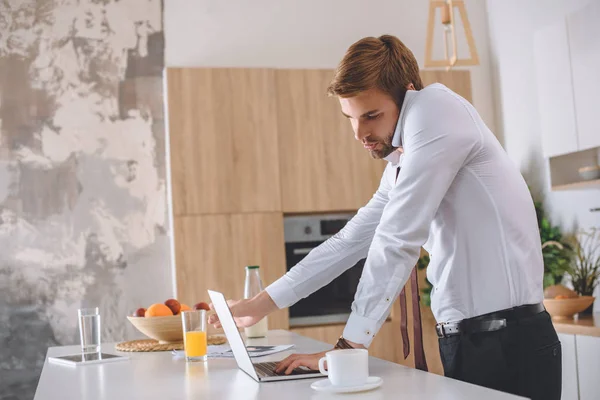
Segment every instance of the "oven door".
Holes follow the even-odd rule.
[[[293,305],[289,308],[290,316],[290,327],[303,326],[346,323],[350,314],[351,308],[363,268],[364,264],[364,258],[327,285]],[[321,240],[314,242],[308,242],[286,243],[286,262],[288,271],[299,262],[314,248],[321,244]]]

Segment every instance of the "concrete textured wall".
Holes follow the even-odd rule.
[[[48,345],[78,344],[77,308],[84,306],[97,306],[101,308],[103,342],[117,341],[137,336],[124,317],[131,309],[163,301],[172,295],[165,159],[162,76],[164,61],[161,0],[0,0],[0,399],[32,399]]]

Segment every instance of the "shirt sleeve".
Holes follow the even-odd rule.
[[[404,125],[404,159],[397,183],[390,191],[389,200],[384,210],[370,247],[350,316],[343,334],[346,339],[368,347],[388,316],[394,301],[401,291],[418,259],[421,247],[428,239],[431,222],[452,182],[461,169],[481,146],[481,135],[471,115],[461,99],[450,93],[435,90],[424,94],[406,111]]]
[[[288,307],[326,285],[366,256],[386,203],[388,202],[388,193],[391,187],[387,177],[388,168],[386,168],[380,182],[379,188],[367,204],[359,210],[355,216],[336,234],[311,251],[305,258],[292,268],[283,276],[266,288],[267,292],[279,308]]]

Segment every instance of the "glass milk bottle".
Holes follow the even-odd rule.
[[[244,298],[248,299],[253,297],[261,292],[263,288],[259,273],[259,266],[246,266],[246,272],[245,289]],[[245,333],[247,338],[257,338],[266,336],[268,329],[267,317],[264,318],[251,327],[245,327]]]

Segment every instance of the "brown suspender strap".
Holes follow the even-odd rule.
[[[417,268],[415,267],[412,271],[410,276],[411,292],[411,298],[413,318],[415,355],[415,368],[424,371],[428,371],[423,342],[422,323],[419,303],[420,301],[419,294]],[[405,288],[403,288],[400,294],[401,319],[400,324],[403,347],[403,351],[404,359],[406,359],[410,353],[410,342],[408,334],[407,313],[407,305]]]
[[[428,371],[423,344],[422,325],[420,309],[420,298],[419,293],[417,267],[415,266],[412,271],[410,277],[413,320],[414,333],[415,355],[415,368],[424,371]],[[408,334],[407,313],[407,306],[405,288],[403,288],[400,294],[401,320],[400,323],[403,346],[403,351],[404,359],[406,359],[410,353],[410,342]],[[396,181],[400,171],[398,166],[396,173]]]
[[[403,345],[403,351],[404,359],[406,359],[410,353],[410,343],[408,334],[407,315],[407,309],[405,288],[403,288],[400,294],[400,302],[401,312],[400,319],[401,319],[400,323],[401,333]]]
[[[420,300],[418,284],[418,280],[417,267],[414,267],[410,277],[411,283],[413,314],[414,337],[415,359],[415,368],[424,371],[428,371],[424,349],[423,340],[422,325],[420,307]]]

